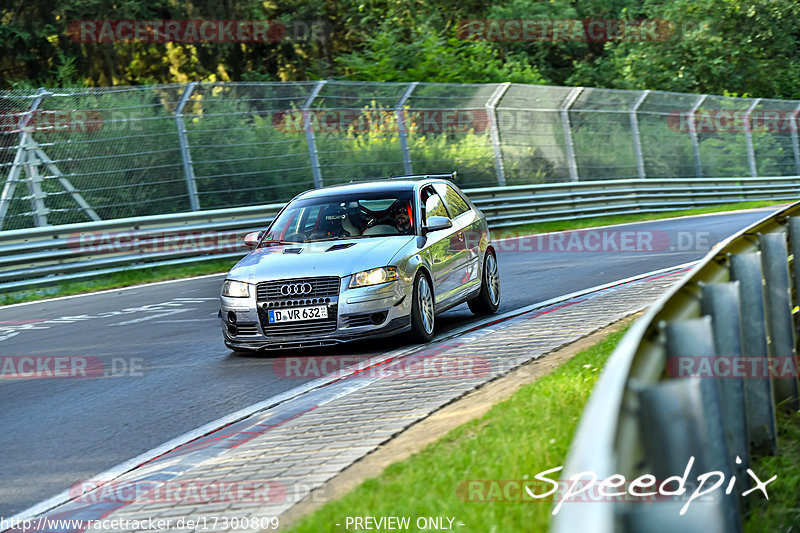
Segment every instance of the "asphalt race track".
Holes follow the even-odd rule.
[[[246,356],[232,353],[223,346],[217,314],[219,289],[223,275],[23,305],[0,307],[0,353],[4,356],[87,356],[99,359],[109,375],[93,378],[0,380],[0,452],[3,458],[0,482],[0,516],[8,517],[81,481],[213,420],[319,377],[289,378],[278,376],[272,367],[277,358],[287,355]],[[556,244],[553,251],[540,251],[542,241],[522,246],[512,241],[498,242],[502,300],[500,312],[627,277],[699,259],[717,241],[769,214],[769,208],[755,211],[634,224],[605,230],[608,243],[599,238],[589,241],[607,249],[595,252],[579,251],[565,240]],[[371,343],[367,341],[323,350],[292,352],[290,356],[331,354],[348,363],[403,346],[402,338]],[[610,231],[639,231],[652,251],[623,251],[613,249],[620,236],[610,236]],[[438,318],[439,333],[474,320],[465,304]],[[544,240],[545,250],[553,243]],[[562,243],[567,251],[558,251]]]

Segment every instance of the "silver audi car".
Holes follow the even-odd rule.
[[[230,271],[222,286],[220,315],[225,345],[236,352],[329,345],[362,338],[407,333],[413,342],[428,342],[434,335],[436,315],[465,302],[475,314],[491,314],[497,310],[500,298],[498,267],[485,217],[453,183],[438,176],[410,176],[373,182],[343,185],[307,191],[294,198],[279,213],[266,231],[247,234],[245,244],[255,248]]]

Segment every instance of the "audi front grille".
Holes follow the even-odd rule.
[[[332,333],[337,330],[338,310],[338,299],[340,284],[340,277],[317,277],[315,278],[298,278],[285,280],[262,282],[257,285],[257,297],[259,318],[265,335],[269,337],[278,336],[301,336],[317,334]],[[270,324],[268,320],[268,310],[312,305],[327,305],[328,318],[322,319],[275,324]]]
[[[339,293],[340,283],[340,277],[331,277],[299,278],[286,280],[262,282],[257,285],[257,301],[262,302],[272,302],[286,300],[308,299],[337,297]],[[298,287],[290,292],[286,289],[281,288],[285,286]],[[310,291],[305,289],[310,285]]]

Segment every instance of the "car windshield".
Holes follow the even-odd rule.
[[[273,223],[261,244],[273,242],[306,242],[356,238],[362,238],[414,234],[413,196],[411,191],[392,191],[364,193],[355,195],[329,196],[297,200],[289,204]]]

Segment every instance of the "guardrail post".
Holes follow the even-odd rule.
[[[798,114],[800,114],[800,103],[793,111],[790,131],[796,170],[796,174],[800,176],[800,146],[798,143]]]
[[[406,102],[418,84],[420,82],[411,82],[408,86],[395,107],[396,118],[405,174],[409,175],[413,174],[408,139],[407,129],[405,125],[403,108]]]
[[[584,89],[581,87],[577,87],[571,91],[560,110],[563,133],[564,137],[568,168],[570,176],[570,181],[576,182],[579,181],[578,171],[571,130],[571,126],[569,116],[569,110]]]
[[[304,121],[304,128],[309,151],[314,183],[315,188],[321,188],[323,185],[321,170],[318,155],[313,128],[313,118],[310,109],[311,105],[326,83],[326,80],[321,80],[316,82],[314,87],[304,103],[302,110]]]
[[[750,122],[750,115],[755,108],[760,102],[762,98],[756,98],[748,109],[745,115],[745,136],[747,151],[749,169],[752,177],[758,177],[755,155],[752,137],[752,128]]]
[[[759,241],[764,279],[764,291],[769,358],[779,358],[776,369],[779,373],[785,363],[790,361],[793,369],[796,357],[796,350],[789,282],[788,255],[785,235],[781,233],[759,234]],[[777,377],[773,380],[776,405],[779,402],[786,402],[787,407],[794,411],[798,410],[798,381],[796,377]]]
[[[48,225],[47,216],[49,210],[46,206],[44,200],[47,195],[42,189],[42,177],[39,172],[39,166],[41,162],[38,158],[30,135],[26,136],[26,143],[25,150],[27,154],[25,163],[30,199],[33,210],[33,216],[35,225],[39,227]]]
[[[763,278],[760,252],[753,252],[729,255],[731,279],[739,282],[740,307],[742,328],[742,353],[751,358],[759,357],[767,359],[768,355],[762,282]],[[752,449],[774,455],[777,450],[776,421],[773,400],[773,384],[769,376],[753,376],[745,380],[744,387],[748,435]]]
[[[183,116],[183,111],[187,102],[198,83],[199,82],[191,82],[185,88],[175,110],[175,117],[178,135],[180,150],[183,163],[184,173],[191,210],[196,211],[200,210],[200,205],[198,192],[190,152],[187,133]]]
[[[678,449],[691,454],[698,454],[698,466],[703,473],[711,470],[724,472],[727,479],[732,476],[735,463],[734,458],[741,450],[731,450],[728,445],[723,407],[726,398],[721,392],[720,379],[689,378],[685,377],[674,381],[687,381],[688,392],[695,401],[700,400],[702,406],[700,410],[684,411],[683,416],[694,426],[695,437],[681,433],[675,434],[670,431],[672,438],[688,437],[686,444]],[[668,359],[676,357],[713,357],[717,355],[712,318],[708,316],[698,318],[674,321],[666,324],[666,355]],[[724,515],[725,531],[741,531],[741,518],[738,499],[732,495],[727,495],[715,501]],[[652,435],[656,438],[664,438],[664,433]],[[660,407],[654,406],[656,413]],[[683,404],[684,410],[689,405]],[[682,463],[688,459],[684,457]]]
[[[506,185],[502,152],[500,143],[499,130],[496,112],[496,106],[511,84],[507,82],[499,85],[485,105],[488,121],[490,137],[493,149],[495,162],[495,166],[498,184],[500,186]]]
[[[717,357],[730,358],[726,367],[731,368],[733,364],[732,358],[742,357],[741,328],[739,282],[735,282],[703,284],[701,288],[701,303],[702,313],[711,317],[714,342],[714,347]],[[718,379],[722,415],[729,451],[733,455],[738,455],[742,460],[742,464],[732,466],[737,472],[737,478],[743,481],[748,479],[746,471],[749,466],[749,441],[747,433],[746,408],[744,392],[744,378],[732,375],[726,379]]]
[[[691,456],[695,457],[694,472],[719,471],[725,473],[725,480],[732,476],[734,459],[727,446],[717,380],[685,376],[641,388],[639,392],[641,434],[647,457],[654,458],[647,471],[660,480],[683,473]],[[656,531],[675,531],[681,524],[681,529],[696,530],[694,526],[703,525],[713,531],[742,531],[738,500],[731,494],[718,493],[713,500],[690,510],[686,515],[659,513],[660,517],[672,516],[672,524],[659,524]],[[665,328],[667,361],[679,357],[712,357],[716,355],[711,318],[706,317],[668,322]],[[656,502],[656,507],[673,510],[684,502]]]
[[[637,175],[639,179],[645,179],[646,177],[645,168],[643,158],[637,111],[649,94],[651,90],[644,90],[633,106],[630,112],[630,121],[633,138],[634,155],[636,159]]]
[[[795,305],[797,305],[800,300],[800,217],[791,217],[788,222],[790,243],[791,250],[793,257],[793,267],[792,271],[795,291]]]
[[[702,167],[696,128],[695,115],[696,112],[706,99],[708,95],[700,95],[690,112],[689,130],[691,139],[692,147],[695,163],[695,176],[698,178],[702,178]]]
[[[695,480],[698,473],[721,471],[729,478],[730,471],[726,454],[724,437],[721,432],[719,405],[713,381],[701,378],[684,378],[665,381],[641,388],[638,392],[640,433],[646,457],[656,459],[646,466],[647,473],[660,480],[683,475],[691,457],[695,458],[688,480]],[[693,502],[684,515],[678,514],[685,502],[677,499],[658,500],[652,503],[637,502],[626,504],[622,518],[625,524],[624,531],[643,531],[662,533],[678,531],[726,533],[741,531],[737,500],[719,490],[713,499]]]

